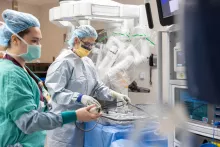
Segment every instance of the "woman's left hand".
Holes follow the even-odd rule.
[[[116,99],[123,101],[124,105],[125,104],[131,103],[131,99],[126,95],[118,93],[119,92],[111,91],[111,96]]]

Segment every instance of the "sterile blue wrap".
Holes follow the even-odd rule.
[[[119,125],[113,126],[106,126],[99,124],[98,124],[94,130],[85,133],[84,146],[85,147],[125,147],[126,144],[124,144],[127,140],[132,132],[133,126],[129,125],[130,126],[123,126]],[[135,144],[136,147],[151,147],[155,146],[160,147],[168,147],[168,142],[167,137],[163,136],[160,136],[155,133],[157,128],[158,128],[158,123],[154,123],[147,125],[142,131],[141,137],[139,142],[138,140],[138,144],[139,145]],[[86,123],[85,128],[85,130],[90,129],[94,126],[94,122],[88,122],[90,123]]]
[[[207,143],[200,146],[201,147],[218,147],[216,145],[209,143]]]

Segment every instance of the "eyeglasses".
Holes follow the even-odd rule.
[[[83,42],[85,41],[80,40],[87,49],[91,50],[95,45],[95,43]]]

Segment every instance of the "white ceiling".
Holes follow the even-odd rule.
[[[58,3],[59,0],[18,0],[18,2],[21,2],[34,5],[40,5],[52,3]]]

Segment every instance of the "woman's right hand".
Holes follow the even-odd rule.
[[[96,107],[96,105],[93,105],[86,107],[78,109],[77,111],[76,109],[77,120],[85,122],[88,122],[96,119],[100,117],[101,115],[101,113],[95,114],[90,112],[90,108],[91,109]]]

